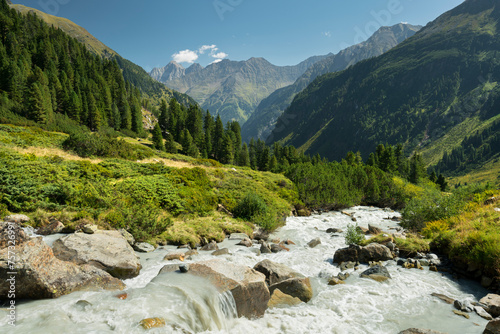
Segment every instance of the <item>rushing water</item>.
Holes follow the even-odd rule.
[[[167,327],[148,330],[148,333],[344,333],[369,333],[392,334],[411,327],[432,329],[454,334],[482,333],[487,322],[472,312],[470,321],[451,312],[453,307],[430,295],[434,292],[444,294],[455,299],[476,301],[488,293],[476,283],[463,280],[458,282],[443,274],[427,270],[404,269],[395,265],[393,261],[386,263],[392,279],[382,283],[359,277],[365,266],[356,271],[350,270],[351,275],[344,285],[328,286],[328,279],[341,271],[331,262],[336,249],[346,247],[343,234],[331,235],[325,232],[330,226],[345,230],[352,219],[340,213],[334,212],[306,218],[291,217],[287,220],[287,224],[271,237],[291,240],[295,243],[288,252],[258,256],[250,249],[235,245],[237,241],[226,239],[219,247],[228,247],[232,254],[218,257],[227,261],[252,267],[264,259],[282,263],[311,278],[315,297],[308,303],[286,308],[269,309],[262,318],[254,320],[236,317],[234,301],[230,294],[220,295],[205,279],[172,273],[158,275],[159,270],[167,263],[162,258],[175,247],[169,247],[147,254],[140,254],[143,269],[138,277],[126,281],[128,298],[124,300],[116,299],[117,292],[79,292],[56,299],[25,302],[18,306],[17,326],[10,329],[4,316],[0,324],[0,333],[145,333],[138,323],[145,318],[158,317],[166,319]],[[386,219],[399,214],[374,208],[358,207],[346,211],[354,214],[360,226],[375,225],[387,231],[396,227],[396,223]],[[202,261],[212,259],[210,252],[201,252],[190,261]],[[321,237],[322,244],[312,249],[307,246],[308,241]],[[47,239],[49,243],[53,241],[52,237]]]

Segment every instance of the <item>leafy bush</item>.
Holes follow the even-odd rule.
[[[347,245],[359,245],[364,239],[365,241],[365,235],[362,233],[357,224],[348,224],[345,237],[345,241]]]
[[[85,158],[93,156],[100,157],[108,157],[121,158],[129,160],[141,160],[154,155],[153,150],[141,145],[133,145],[128,143],[123,140],[119,140],[110,136],[98,133],[78,132],[73,132],[63,143],[63,147],[74,152],[78,155]]]
[[[263,199],[258,195],[254,193],[247,193],[237,204],[233,211],[236,218],[240,218],[248,220],[252,220],[254,216],[262,215],[266,213],[267,209],[266,205]]]

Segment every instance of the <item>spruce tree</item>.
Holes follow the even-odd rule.
[[[220,155],[219,161],[224,164],[232,164],[234,156],[233,155],[233,144],[231,139],[229,135],[225,133],[221,139],[219,139]]]
[[[238,163],[239,166],[250,166],[250,162],[249,155],[248,147],[246,143],[244,143],[242,148],[240,151],[240,153]]]
[[[152,137],[153,147],[158,150],[163,151],[165,151],[165,147],[164,145],[163,138],[161,130],[159,123],[156,123],[152,132]]]
[[[45,107],[44,98],[41,90],[38,83],[34,82],[31,86],[30,89],[29,112],[30,118],[35,121],[41,123],[45,123],[47,118],[47,112]]]
[[[174,154],[178,153],[177,152],[177,148],[175,144],[174,139],[171,133],[167,133],[165,137],[165,148],[166,152]]]
[[[160,115],[158,120],[160,128],[165,139],[169,129],[169,118],[167,105],[165,100],[163,99],[162,98],[159,112],[160,110]]]
[[[88,119],[88,127],[93,131],[98,131],[102,124],[102,118],[101,113],[97,106],[96,101],[93,95],[94,94],[89,94],[88,103],[89,118]]]

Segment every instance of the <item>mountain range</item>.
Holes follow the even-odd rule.
[[[149,73],[152,77],[162,82],[168,87],[191,96],[200,104],[203,109],[207,109],[213,114],[218,114],[224,122],[235,120],[243,124],[250,116],[260,102],[276,90],[291,84],[312,65],[327,56],[313,56],[295,66],[276,66],[262,58],[251,58],[246,61],[236,61],[224,60],[220,62],[211,64],[204,68],[195,63],[186,69],[173,61],[163,68],[155,68]]]
[[[461,145],[471,134],[484,133],[495,137],[499,131],[486,131],[499,119],[500,101],[500,39],[499,35],[500,5],[497,0],[469,0],[431,22],[416,34],[381,56],[363,61],[341,72],[326,74],[315,79],[307,88],[297,95],[293,102],[278,121],[267,143],[279,142],[293,145],[311,154],[318,153],[332,159],[341,159],[350,151],[360,151],[364,158],[378,143],[405,144],[407,153],[417,150],[423,153],[425,160],[431,165],[438,163],[442,157]],[[478,148],[483,144],[480,138]]]
[[[353,65],[362,60],[381,55],[414,34],[423,27],[400,23],[391,27],[382,27],[377,31],[366,41],[343,50],[336,54],[331,54],[314,64],[301,76],[291,85],[277,90],[260,102],[256,109],[242,127],[242,136],[243,140],[248,142],[252,138],[266,139],[274,128],[278,118],[291,103],[296,94],[304,89],[318,76],[331,72],[335,72],[343,70]]]

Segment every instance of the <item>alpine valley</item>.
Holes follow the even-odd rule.
[[[489,334],[500,334],[500,4],[498,0],[467,0],[441,15],[453,0],[439,2],[405,2],[406,13],[425,26],[402,23],[372,29],[373,35],[363,42],[328,55],[330,42],[353,24],[359,24],[361,10],[371,11],[374,1],[340,2],[291,0],[257,1],[212,1],[152,0],[143,2],[42,0],[32,6],[70,17],[74,22],[7,0],[0,0],[0,333],[230,333]],[[257,52],[284,60],[293,59],[294,66],[274,66]],[[148,71],[121,56],[144,63],[169,64]],[[376,15],[398,11],[394,1],[378,1],[389,5]],[[240,56],[241,61],[229,60],[221,49]],[[198,45],[197,49],[179,51],[187,45]]]

